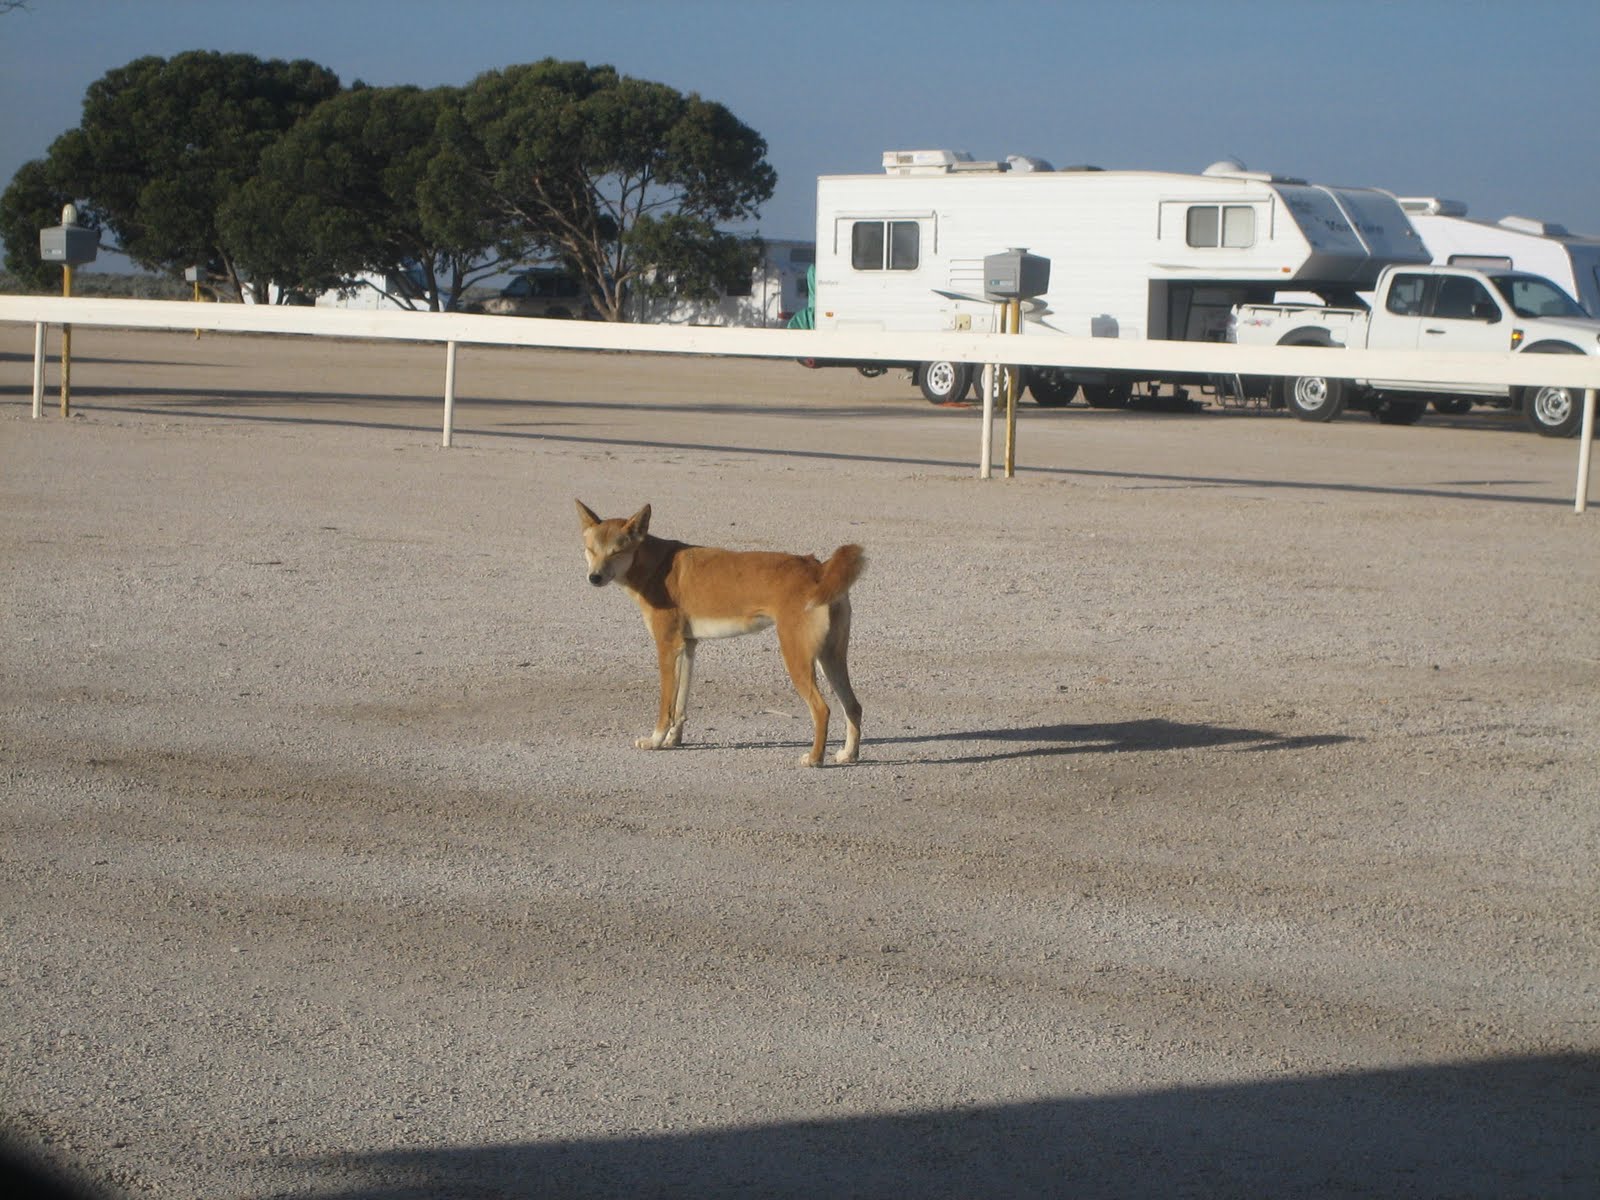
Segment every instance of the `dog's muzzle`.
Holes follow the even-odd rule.
[[[588,577],[589,582],[596,587],[603,586],[606,581],[606,577],[602,574],[597,572],[591,573]]]

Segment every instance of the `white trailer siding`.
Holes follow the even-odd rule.
[[[1149,172],[965,170],[944,173],[821,177],[818,187],[817,328],[853,330],[993,329],[995,306],[982,300],[982,259],[1017,246],[1051,259],[1050,289],[1029,324],[1072,335],[1132,339],[1218,337],[1231,304],[1313,284],[1366,286],[1388,262],[1427,262],[1421,244],[1391,198],[1381,193],[1359,193],[1360,203],[1349,203],[1350,192],[1283,183],[1247,173],[1189,175]],[[851,256],[858,224],[874,222],[915,224],[920,245],[916,265],[864,270]]]

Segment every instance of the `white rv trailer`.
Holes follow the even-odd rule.
[[[1280,291],[1310,292],[1341,302],[1372,286],[1383,266],[1429,262],[1425,248],[1391,194],[1373,189],[1325,187],[1247,170],[1233,161],[1217,163],[1200,175],[1077,168],[1058,171],[1033,158],[978,163],[962,151],[886,151],[883,174],[827,176],[818,179],[815,323],[819,330],[995,330],[996,306],[983,298],[983,259],[1012,247],[1050,259],[1049,290],[1026,310],[1026,332],[1130,339],[1223,340],[1230,311],[1237,303],[1270,301]],[[1091,405],[1126,404],[1132,384],[1163,382],[1152,374],[1062,370],[1032,372],[1030,391],[1041,404],[1064,404],[1081,385]],[[926,396],[935,402],[962,398],[973,374],[965,364],[911,364]]]
[[[1468,217],[1465,203],[1430,197],[1402,197],[1398,200],[1438,265],[1509,268],[1546,277],[1564,289],[1592,315],[1600,318],[1600,237],[1575,235],[1559,224],[1511,215],[1493,223]]]

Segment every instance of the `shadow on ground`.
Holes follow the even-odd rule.
[[[885,1197],[1411,1197],[1592,1197],[1600,1191],[1600,1055],[1576,1054],[1332,1075],[1325,1077],[966,1108],[953,1111],[811,1121],[683,1134],[433,1148],[300,1161],[287,1169],[321,1182],[292,1193],[327,1200],[435,1200],[442,1197]]]
[[[1086,753],[1103,753],[1229,747],[1248,752],[1301,749],[1338,744],[1353,740],[1343,735],[1308,735],[1288,737],[1268,731],[1179,722],[1156,718],[1132,721],[1088,724],[1053,723],[1026,727],[971,730],[910,737],[865,738],[873,745],[903,745],[952,742],[1000,743],[1003,748],[939,760],[952,763],[978,763],[1004,759]]]

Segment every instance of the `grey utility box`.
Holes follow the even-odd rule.
[[[76,266],[92,262],[96,259],[99,237],[98,230],[75,225],[41,228],[39,236],[40,256],[42,260]]]
[[[1043,295],[1049,288],[1050,262],[1048,258],[1029,253],[1024,249],[1012,249],[1002,253],[986,256],[984,260],[984,289],[986,297],[994,300],[1031,299]]]

